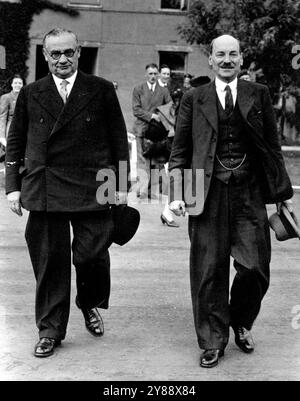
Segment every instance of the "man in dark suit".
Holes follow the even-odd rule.
[[[203,205],[189,208],[189,234],[191,243],[190,260],[191,291],[195,326],[199,345],[203,352],[200,358],[200,366],[208,368],[216,366],[228,342],[230,325],[234,331],[236,344],[246,353],[250,353],[255,349],[250,330],[259,312],[262,300],[269,286],[269,267],[271,252],[269,226],[265,203],[276,203],[279,210],[284,202],[292,197],[291,183],[285,169],[277,132],[275,119],[267,86],[236,79],[243,61],[238,40],[228,35],[222,35],[212,42],[209,63],[215,73],[216,79],[210,83],[189,91],[184,95],[179,113],[176,132],[169,164],[170,174],[186,169],[199,170],[204,173],[204,184]],[[171,198],[170,209],[177,215],[184,215],[187,205],[184,197]],[[231,295],[229,303],[229,275],[230,255],[234,260],[234,266],[237,271],[231,289]]]
[[[22,207],[30,211],[25,235],[37,284],[36,293],[36,319],[40,340],[35,346],[34,355],[38,357],[46,357],[53,354],[55,348],[65,338],[70,307],[71,260],[70,223],[73,229],[72,247],[77,286],[76,305],[82,310],[87,330],[94,336],[102,336],[105,328],[97,307],[108,309],[110,290],[110,262],[108,249],[111,244],[114,227],[110,205],[102,199],[95,198],[99,183],[96,178],[100,169],[109,169],[115,173],[118,182],[118,174],[128,174],[129,156],[126,127],[113,84],[101,78],[85,74],[77,69],[80,55],[80,47],[76,36],[73,32],[62,29],[54,29],[44,36],[43,51],[50,72],[48,76],[23,88],[20,93],[8,137],[6,162],[7,166],[6,189],[9,205],[13,212],[22,215]],[[127,188],[116,187],[116,196],[122,202],[126,202]],[[124,167],[126,171],[119,171],[119,161]]]
[[[171,101],[171,98],[168,89],[159,85],[157,81],[159,72],[157,64],[151,63],[146,66],[146,82],[135,87],[133,91],[132,102],[133,115],[136,117],[133,128],[133,133],[136,137],[137,155],[137,174],[139,178],[139,185],[137,189],[137,194],[141,199],[150,197],[149,190],[151,168],[160,168],[159,164],[155,158],[149,158],[144,156],[144,136],[151,120],[160,121],[159,115],[156,112],[156,108]]]

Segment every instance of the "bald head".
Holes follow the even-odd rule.
[[[211,52],[209,58],[209,64],[219,79],[227,83],[233,81],[237,76],[241,68],[243,62],[242,55],[240,49],[240,44],[237,39],[230,35],[223,35],[214,39],[211,44]]]
[[[212,40],[211,44],[210,45],[210,54],[214,53],[213,52],[214,46],[216,44],[218,45],[220,42],[221,44],[224,42],[231,42],[237,44],[240,53],[241,51],[240,44],[239,40],[230,35],[224,34]]]

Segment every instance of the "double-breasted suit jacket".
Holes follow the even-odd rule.
[[[245,134],[252,145],[252,156],[255,160],[256,171],[266,203],[275,203],[291,198],[293,193],[290,181],[285,168],[280,146],[275,117],[268,89],[263,85],[242,80],[238,80],[237,93],[237,103],[247,128]],[[217,95],[214,81],[210,83],[189,91],[183,97],[177,121],[177,127],[169,163],[169,170],[189,168],[204,170],[204,203],[207,196],[210,186],[216,154],[218,135]]]
[[[116,173],[116,181],[118,185],[119,161],[124,161],[125,177],[129,174],[129,157],[126,127],[113,84],[101,78],[85,74],[79,71],[65,108],[60,97],[51,74],[42,79],[23,88],[19,95],[9,135],[7,147],[7,163],[6,192],[21,190],[21,200],[23,207],[32,211],[65,212],[91,211],[100,210],[109,206],[97,204],[96,192],[99,184],[96,180],[97,172],[101,169],[112,168]]]

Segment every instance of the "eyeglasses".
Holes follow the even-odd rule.
[[[46,51],[50,56],[52,58],[55,60],[59,60],[63,54],[67,58],[72,58],[77,50],[77,47],[74,51],[74,49],[67,49],[63,51],[53,51],[50,53],[45,49]]]

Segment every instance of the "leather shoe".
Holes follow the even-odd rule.
[[[39,340],[34,349],[34,356],[39,357],[47,357],[53,355],[55,347],[61,344],[61,340],[57,340],[52,338],[44,337]]]
[[[235,326],[237,327],[233,327],[233,329],[235,336],[235,342],[238,347],[244,352],[246,353],[250,353],[254,351],[254,342],[252,337],[251,332],[242,326]]]
[[[99,337],[103,335],[104,333],[104,324],[100,314],[97,309],[96,307],[90,309],[81,307],[77,296],[76,297],[75,302],[78,308],[82,311],[85,321],[85,325],[90,334],[94,336]]]
[[[200,366],[206,368],[211,368],[217,365],[220,357],[222,357],[224,354],[224,350],[220,349],[206,349],[208,350],[204,350],[204,351],[200,357]]]
[[[160,218],[164,226],[165,223],[168,227],[174,227],[178,228],[179,226],[174,220],[170,220],[170,222],[162,213],[160,217]]]

